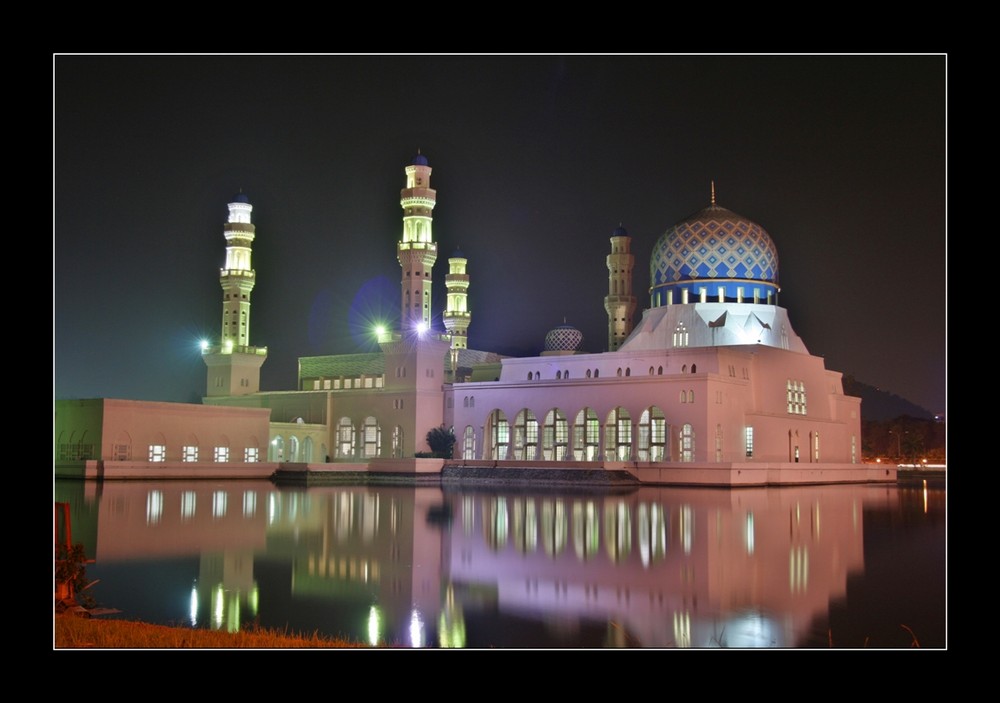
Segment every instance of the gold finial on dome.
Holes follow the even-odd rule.
[[[716,201],[715,188],[714,180],[712,180],[711,183],[711,204],[712,206],[716,205]]]

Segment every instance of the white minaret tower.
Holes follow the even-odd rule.
[[[228,205],[229,215],[223,231],[227,243],[225,265],[220,270],[220,282],[223,293],[223,310],[221,338],[218,346],[206,345],[203,349],[203,358],[208,368],[208,396],[249,394],[259,392],[260,367],[266,359],[267,349],[251,347],[249,339],[250,295],[255,283],[255,273],[251,265],[251,249],[255,234],[255,228],[251,221],[252,206],[245,194],[239,193]]]
[[[432,215],[436,200],[436,191],[430,187],[431,168],[426,158],[418,152],[411,165],[405,167],[406,187],[402,189],[400,203],[403,210],[403,234],[397,248],[397,257],[402,270],[401,331],[405,333],[430,330],[431,314],[432,268],[437,256],[437,247],[432,234]]]
[[[443,317],[444,325],[450,337],[452,350],[467,349],[468,345],[467,331],[471,320],[471,315],[468,305],[468,297],[469,277],[467,273],[467,259],[461,252],[456,250],[448,260],[449,266],[449,273],[444,277],[447,291],[447,305]]]
[[[632,292],[632,272],[634,265],[634,257],[630,252],[631,238],[621,224],[613,232],[610,239],[611,251],[606,260],[609,273],[609,285],[608,294],[605,298],[605,308],[608,315],[608,351],[616,351],[632,331],[634,314],[638,303]]]

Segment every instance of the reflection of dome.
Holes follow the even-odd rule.
[[[575,351],[583,341],[583,335],[579,330],[572,326],[567,324],[563,324],[552,329],[545,335],[544,351]]]
[[[653,249],[650,264],[651,295],[654,307],[668,303],[668,293],[672,294],[672,303],[682,303],[681,295],[672,291],[687,291],[692,303],[703,295],[713,302],[719,300],[720,290],[724,299],[745,302],[758,299],[763,302],[778,291],[778,258],[776,249],[768,233],[759,225],[744,217],[713,204],[667,230],[659,239]]]

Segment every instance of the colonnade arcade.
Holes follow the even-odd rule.
[[[468,425],[456,432],[461,458],[468,460],[562,461],[631,461],[654,462],[677,460],[694,461],[694,434],[691,424],[675,427],[667,424],[663,410],[655,405],[647,408],[635,419],[625,407],[614,407],[603,420],[592,407],[585,407],[572,417],[559,408],[550,409],[541,420],[528,408],[521,409],[511,421],[501,409],[495,409],[488,414],[478,448],[475,427]]]

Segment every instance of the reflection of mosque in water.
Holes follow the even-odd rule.
[[[730,491],[643,488],[627,495],[444,495],[439,488],[337,488],[284,491],[265,483],[186,483],[83,482],[68,489],[89,494],[69,497],[98,565],[140,558],[199,556],[199,572],[191,596],[191,624],[235,630],[252,620],[266,626],[315,631],[315,624],[271,621],[286,616],[270,612],[272,605],[290,597],[354,613],[337,633],[358,640],[420,646],[463,646],[473,639],[465,630],[466,615],[484,610],[532,618],[570,630],[581,624],[606,626],[608,645],[678,647],[794,646],[803,640],[813,619],[826,614],[830,600],[845,596],[847,575],[863,569],[862,506],[858,488],[841,486]],[[881,491],[864,493],[878,501]]]

